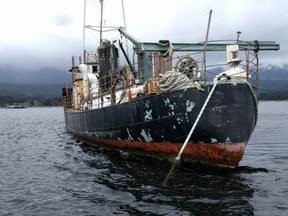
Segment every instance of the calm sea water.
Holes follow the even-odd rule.
[[[288,101],[282,102],[260,102],[258,125],[247,147],[245,155],[238,168],[232,172],[188,170],[183,168],[177,167],[166,185],[162,185],[171,167],[164,161],[147,157],[130,155],[123,152],[109,151],[101,148],[95,149],[84,143],[78,142],[65,130],[63,119],[63,111],[61,107],[47,108],[30,108],[18,110],[0,108],[0,215],[120,215],[270,215],[288,215]]]

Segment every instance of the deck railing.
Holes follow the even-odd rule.
[[[203,51],[185,52],[179,52],[178,49],[177,56],[168,54],[166,56],[161,52],[146,52],[146,58],[138,59],[134,65],[121,67],[116,70],[109,72],[107,77],[99,77],[98,71],[94,71],[98,78],[98,82],[97,89],[93,89],[91,85],[87,88],[83,87],[83,76],[79,69],[79,65],[81,62],[81,57],[72,57],[72,80],[73,84],[64,88],[63,89],[64,108],[79,111],[87,109],[98,108],[105,107],[135,99],[135,98],[149,93],[145,84],[150,80],[156,81],[164,74],[168,71],[176,71],[184,73],[189,78],[198,82],[202,85],[206,85],[212,82],[216,75],[228,69],[226,58],[226,52],[206,52],[206,59],[203,59]],[[242,49],[239,56],[242,60],[239,66],[243,68],[246,72],[246,80],[254,87],[258,88],[258,68],[259,64],[258,57],[258,53],[254,47],[250,50],[247,48]],[[97,61],[93,64],[97,69]],[[76,83],[80,83],[78,87],[75,87]],[[161,93],[160,90],[152,93]],[[128,72],[127,68],[132,69]],[[109,86],[105,88],[102,86]]]

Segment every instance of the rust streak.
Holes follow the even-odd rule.
[[[186,146],[185,150],[182,155],[182,159],[189,161],[197,161],[213,165],[231,167],[235,167],[239,162],[242,159],[246,145],[246,142],[241,142],[239,143],[225,143],[193,144],[191,143]],[[113,140],[101,139],[94,137],[84,137],[80,135],[76,135],[77,137],[90,143],[105,146],[115,147],[121,149],[127,150],[131,150],[135,152],[157,155],[160,157],[170,158],[174,159],[177,155],[181,148],[182,143],[168,143],[164,142],[160,143],[154,142],[145,142],[133,141]]]

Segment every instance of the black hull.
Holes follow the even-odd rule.
[[[110,146],[144,153],[155,154],[162,157],[175,158],[193,125],[212,87],[211,85],[205,87],[204,91],[200,91],[194,88],[162,93],[135,99],[133,101],[99,109],[76,112],[65,111],[66,129],[81,139],[90,143],[101,144]],[[183,154],[183,159],[191,161],[198,161],[214,165],[234,167],[238,164],[243,155],[245,147],[254,129],[257,119],[257,99],[255,93],[250,85],[245,82],[219,82],[208,103],[193,133]]]

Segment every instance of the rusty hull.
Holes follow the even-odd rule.
[[[186,147],[181,157],[183,162],[190,164],[203,164],[226,168],[235,168],[241,160],[244,154],[244,152],[247,142],[242,142],[240,143],[213,143],[197,144],[189,143]],[[177,156],[183,144],[179,143],[172,143],[142,142],[138,142],[124,141],[104,139],[99,139],[94,137],[90,137],[79,135],[74,134],[75,137],[88,143],[98,146],[110,147],[114,149],[119,149],[133,153],[146,154],[159,157],[174,161]]]

